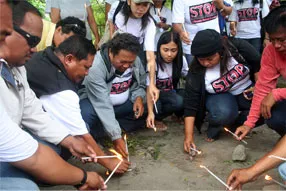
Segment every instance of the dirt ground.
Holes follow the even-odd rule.
[[[247,143],[246,148],[247,158],[245,162],[233,162],[231,157],[233,150],[238,144],[242,144],[234,139],[230,134],[223,132],[219,140],[209,143],[204,140],[205,137],[206,123],[201,135],[195,132],[195,142],[198,148],[203,151],[203,155],[197,156],[192,162],[189,158],[189,155],[183,152],[184,126],[169,120],[167,123],[169,129],[165,132],[155,132],[149,128],[132,134],[128,134],[128,138],[129,152],[131,153],[130,160],[133,164],[133,170],[121,176],[113,176],[107,185],[109,190],[225,190],[224,186],[203,169],[199,167],[200,164],[205,165],[219,177],[225,181],[232,169],[247,167],[252,164],[272,148],[280,137],[275,132],[264,126],[255,129],[250,138],[246,139]],[[281,188],[272,182],[264,180],[264,176],[262,176],[255,182],[247,184],[242,188],[245,190],[280,190]],[[97,164],[81,164],[79,160],[72,159],[70,162],[87,170],[94,170],[100,173],[106,180],[105,169]],[[54,187],[42,188],[42,190],[73,190],[72,186],[56,186]],[[276,169],[266,172],[275,179],[282,182]]]

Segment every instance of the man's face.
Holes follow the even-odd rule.
[[[61,26],[57,28],[56,28],[53,39],[54,46],[57,47],[65,40],[71,36],[75,35],[74,32],[71,31],[71,32],[67,34],[62,32],[62,28]]]
[[[120,50],[118,54],[116,55],[112,54],[109,50],[109,57],[111,62],[117,71],[123,72],[127,70],[127,69],[131,67],[134,62],[136,58],[136,54],[133,53],[129,51],[125,50]]]
[[[6,59],[10,66],[21,66],[25,64],[31,57],[32,53],[36,52],[36,48],[35,46],[31,47],[32,46],[28,44],[28,40],[21,33],[15,29],[10,36],[6,38],[7,45],[10,51],[10,56]],[[18,27],[21,28],[17,30],[22,30],[22,33],[28,33],[30,37],[31,35],[36,37],[41,38],[43,25],[41,17],[38,16],[32,13],[29,12],[25,14],[23,23],[22,24],[22,25]]]
[[[79,60],[72,55],[69,55],[65,56],[64,61],[64,65],[69,77],[69,79],[75,83],[80,83],[88,74],[89,70],[92,65],[94,57],[94,55],[88,54],[87,59],[85,59]]]
[[[6,44],[6,38],[11,34],[13,30],[12,21],[12,12],[9,6],[6,2],[0,1],[0,57],[5,59],[9,52],[7,47]]]
[[[277,51],[283,55],[286,56],[286,29],[282,27],[280,27],[277,32],[273,33],[274,34],[269,34],[269,38],[271,43],[272,43],[276,50]]]

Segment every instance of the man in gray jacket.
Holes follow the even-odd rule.
[[[102,46],[101,51],[96,56],[92,66],[88,75],[85,79],[83,83],[85,87],[82,92],[80,105],[83,118],[88,125],[95,136],[99,135],[103,128],[113,142],[114,148],[126,158],[128,154],[125,147],[125,143],[121,135],[121,127],[126,131],[131,131],[137,128],[145,126],[145,120],[142,116],[144,112],[144,106],[143,101],[145,98],[145,89],[146,73],[140,60],[137,56],[140,49],[140,45],[136,37],[130,34],[122,33],[124,34],[118,34],[106,44]]]

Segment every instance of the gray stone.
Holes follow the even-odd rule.
[[[238,145],[234,150],[232,154],[232,160],[235,161],[245,161],[246,159],[246,154],[244,145]]]

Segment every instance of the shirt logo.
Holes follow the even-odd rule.
[[[237,14],[238,16],[239,22],[244,21],[250,21],[257,20],[258,16],[258,10],[259,12],[258,8],[245,8],[247,9],[243,9],[237,10]]]
[[[172,78],[166,78],[164,79],[157,79],[156,82],[156,87],[162,91],[168,91],[173,90],[173,87]]]
[[[225,74],[216,80],[211,83],[212,86],[216,94],[217,93],[221,93],[226,92],[236,83],[240,81],[246,77],[249,73],[249,69],[245,66],[242,64],[237,64],[230,70]]]
[[[129,78],[131,79],[122,82],[114,83],[113,82],[110,94],[119,94],[123,93],[128,90],[131,84],[132,80],[132,78]]]
[[[191,6],[189,7],[190,15],[190,19],[192,24],[196,24],[206,22],[215,19],[217,16],[218,15],[217,12],[215,5],[211,2],[209,2],[197,5]]]

